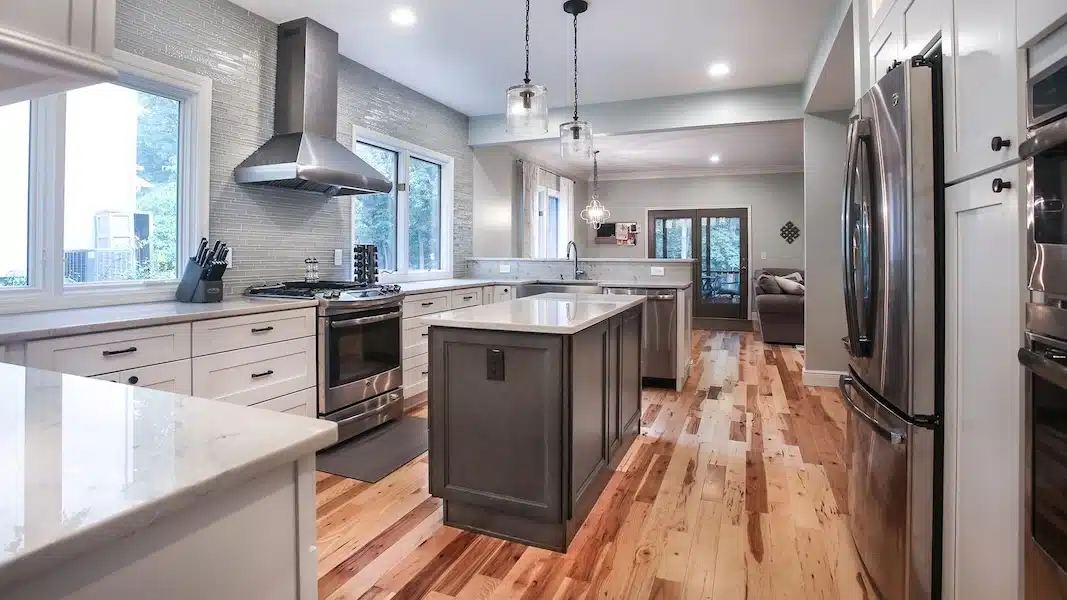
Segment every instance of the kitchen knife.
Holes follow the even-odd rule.
[[[219,250],[214,260],[221,261],[225,261],[225,256],[228,250],[228,245],[224,241],[220,246]]]
[[[208,249],[208,241],[206,237],[201,239],[197,251],[195,255],[195,260],[198,265],[202,265],[202,261]]]
[[[219,249],[221,245],[221,241],[217,240],[211,250],[208,254],[205,261],[205,265],[210,265],[211,262],[216,259]]]

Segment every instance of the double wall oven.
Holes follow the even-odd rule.
[[[1044,52],[1043,64],[1028,82],[1030,135],[1020,147],[1020,156],[1027,160],[1028,186],[1028,278],[1031,300],[1026,309],[1026,343],[1019,351],[1019,361],[1026,368],[1025,571],[1026,600],[1067,600],[1067,209],[1067,54],[1067,44],[1061,44],[1061,48],[1050,55]]]

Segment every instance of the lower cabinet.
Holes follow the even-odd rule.
[[[92,378],[160,391],[192,396],[192,361],[187,359],[121,371],[97,376]]]
[[[193,358],[193,395],[248,406],[316,386],[316,338],[308,337]]]
[[[431,327],[429,353],[430,493],[445,500],[445,524],[563,552],[607,484],[615,468],[638,434],[641,390],[640,369],[642,306],[569,336],[563,335]]]
[[[317,414],[317,408],[316,403],[317,399],[316,388],[313,387],[252,405],[255,408],[315,418]]]

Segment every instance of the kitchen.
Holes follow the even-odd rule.
[[[100,1],[68,6],[52,21],[17,1],[0,10],[0,170],[6,182],[0,285],[0,374],[19,395],[3,437],[15,440],[2,476],[19,498],[4,507],[0,587],[15,597],[114,597],[133,581],[152,581],[154,598],[194,594],[267,597],[467,597],[483,589],[542,598],[599,586],[621,597],[702,593],[724,598],[752,584],[762,598],[789,581],[813,596],[852,597],[875,592],[849,538],[842,451],[847,411],[832,388],[817,386],[804,364],[816,349],[766,344],[750,333],[692,328],[704,283],[691,258],[656,259],[651,251],[618,258],[599,247],[580,210],[599,189],[592,156],[578,168],[543,164],[568,209],[539,257],[521,202],[487,203],[499,173],[485,173],[487,148],[508,143],[501,115],[445,97],[438,77],[395,71],[416,54],[366,52],[356,40],[410,48],[419,28],[447,17],[448,9],[421,5],[409,15],[364,7],[371,31],[351,37],[345,21],[260,3]],[[810,41],[797,55],[806,64],[824,26],[859,36],[846,110],[897,61],[919,54],[939,33],[1011,22],[1019,31],[991,42],[999,52],[993,93],[974,82],[994,64],[955,51],[956,35],[942,39],[951,90],[946,105],[945,181],[949,248],[945,316],[945,407],[945,598],[1059,597],[1023,595],[1023,470],[1023,376],[1014,354],[1023,343],[1023,286],[1055,296],[1052,276],[1024,282],[1027,164],[1055,173],[1057,153],[1024,142],[1027,126],[1047,122],[1027,119],[1024,81],[1056,70],[1065,10],[1056,1],[1018,0],[1007,10],[974,0],[821,3]],[[580,461],[589,478],[511,478],[506,459],[530,466],[531,454],[443,464],[436,461],[491,452],[485,444],[448,445],[436,426],[448,411],[477,413],[477,407],[447,389],[468,377],[488,391],[499,377],[545,381],[508,356],[520,339],[573,348],[602,333],[597,351],[548,353],[570,383],[553,399],[568,418],[543,430],[522,429],[522,440],[582,430],[601,455],[580,455],[566,444],[544,449],[548,462]],[[700,111],[699,102],[759,107],[761,119],[806,120],[802,91],[756,88],[690,98],[669,128],[725,128],[755,120],[754,112]],[[579,106],[600,134],[601,165],[612,165],[613,139],[665,128],[662,113],[618,96]],[[410,428],[365,481],[316,471],[315,453],[403,425]],[[552,122],[570,123],[570,16],[556,7],[535,6],[533,47],[555,40]],[[799,259],[814,299],[820,285],[840,297],[841,285],[814,276],[810,247],[820,236],[840,243],[840,221],[805,218],[814,200],[805,196],[798,223],[803,247],[776,240],[770,258]],[[515,47],[505,71],[521,76],[522,6],[516,2],[494,43]],[[470,440],[517,417],[498,410],[450,424],[454,440]],[[661,199],[625,213],[639,249],[654,235],[648,209],[671,208]],[[761,560],[793,562],[799,551],[782,553],[778,539],[829,558],[804,561],[778,581]],[[810,501],[791,497],[800,526],[784,518],[782,490],[813,489]],[[548,397],[530,387],[507,392],[527,411]],[[623,398],[633,391],[634,356],[645,380],[637,412]],[[502,153],[508,189],[522,180],[510,148]],[[753,200],[750,227],[778,230],[785,218],[768,225]],[[316,173],[352,172],[354,181],[315,182]],[[506,486],[510,504],[475,513]],[[663,506],[691,498],[697,496],[674,522]],[[595,390],[581,376],[582,364],[608,382]],[[1056,546],[1046,531],[1032,534],[1047,557]],[[655,560],[627,568],[640,548],[653,548]],[[594,26],[606,11],[595,5],[579,19]],[[994,393],[1020,401],[993,406],[979,401]],[[990,278],[1005,283],[988,294],[973,286]],[[570,503],[544,503],[544,484]],[[603,400],[568,413],[572,398]],[[177,297],[179,276],[191,274],[191,289]],[[989,473],[1016,483],[993,491]],[[752,451],[763,451],[765,466],[745,464]],[[47,582],[39,576],[63,565],[65,575]],[[610,210],[617,191],[605,184],[604,205]],[[449,363],[447,346],[470,348]],[[747,249],[753,271],[764,248]],[[765,544],[743,549],[753,530]],[[240,574],[255,563],[267,578]],[[745,488],[746,472],[767,489]],[[469,563],[433,560],[439,551]],[[833,315],[835,333],[845,326],[845,314]],[[655,96],[695,92],[668,87]],[[831,175],[841,185],[841,159]]]

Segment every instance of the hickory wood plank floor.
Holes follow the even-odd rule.
[[[565,556],[442,526],[441,501],[428,495],[425,454],[373,485],[319,472],[317,479],[319,578],[319,599],[535,600],[652,599],[675,600],[791,599],[864,600],[876,598],[854,554],[845,520],[847,507],[844,454],[845,410],[835,389],[805,387],[802,382],[803,355],[791,346],[764,345],[754,333],[696,331],[692,340],[693,370],[683,392],[647,389],[643,395],[642,436],[636,440]],[[425,407],[408,413],[425,418]]]

